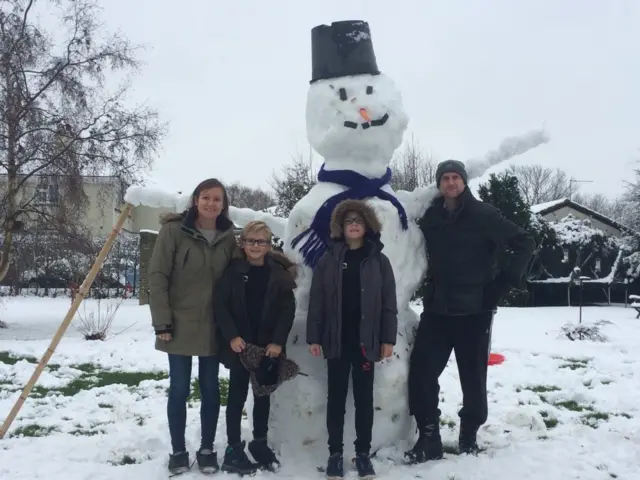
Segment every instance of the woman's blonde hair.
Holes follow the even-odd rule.
[[[273,235],[271,230],[265,222],[261,221],[251,221],[245,225],[242,231],[241,236],[241,240],[245,239],[250,233],[264,232],[266,233],[267,239],[271,243]]]

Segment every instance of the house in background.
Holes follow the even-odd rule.
[[[589,219],[593,228],[601,230],[606,233],[616,237],[620,237],[630,233],[635,233],[632,230],[616,221],[605,216],[598,212],[566,198],[556,200],[532,206],[531,211],[541,216],[546,220],[550,222],[555,222],[563,219],[570,215],[579,220]]]
[[[546,255],[544,275],[529,281],[532,304],[536,306],[542,298],[545,304],[574,304],[579,301],[579,295],[584,295],[585,302],[596,303],[618,301],[622,302],[626,301],[629,286],[621,271],[625,266],[625,254],[619,241],[627,235],[638,235],[635,231],[616,221],[592,209],[566,198],[532,206],[531,211],[551,223],[562,246],[562,250]]]
[[[25,211],[17,217],[23,222],[23,228],[15,239],[22,245],[36,245],[36,260],[32,251],[19,248],[14,257],[9,271],[2,281],[2,285],[23,288],[25,283],[31,289],[66,288],[70,282],[66,275],[57,271],[54,264],[62,262],[71,253],[59,249],[60,241],[54,240],[50,243],[44,240],[56,238],[60,235],[49,219],[60,214],[72,225],[80,228],[82,232],[93,238],[104,237],[110,233],[120,213],[128,183],[116,176],[85,175],[78,178],[54,174],[36,174],[25,179],[18,176],[18,181],[25,180],[17,199],[17,206]],[[128,243],[137,244],[137,237],[141,230],[158,230],[160,226],[159,216],[169,209],[141,207],[134,210],[125,223],[121,235],[130,237]],[[137,268],[130,264],[122,273],[120,282],[137,283]],[[7,174],[0,174],[0,195],[6,194],[8,179]],[[84,276],[84,267],[77,271],[78,276]]]
[[[91,176],[85,175],[80,178],[80,187],[86,199],[86,208],[74,219],[93,236],[99,236],[106,235],[110,232],[120,213],[124,197],[128,184],[116,176]],[[70,180],[68,176],[43,174],[31,176],[25,183],[18,201],[18,205],[28,203],[33,206],[34,212],[46,212],[52,214],[66,202],[69,202],[68,192]],[[129,217],[123,228],[124,232],[137,233],[145,229],[157,231],[160,227],[159,218],[161,214],[174,211],[176,209],[157,208],[142,206],[136,208]],[[34,231],[43,227],[43,220],[35,213],[20,216],[26,231]],[[5,194],[7,182],[7,175],[3,173],[0,177],[0,195]]]

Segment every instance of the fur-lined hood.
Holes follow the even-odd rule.
[[[183,216],[182,214],[174,213],[163,213],[165,214],[160,214],[159,219],[160,225],[164,225],[168,223],[179,221],[183,221]]]
[[[382,226],[373,208],[364,201],[360,200],[353,200],[349,199],[341,202],[336,206],[332,214],[330,229],[331,238],[337,240],[343,238],[343,222],[345,217],[348,212],[354,212],[360,215],[365,220],[367,232],[377,235],[381,234]]]

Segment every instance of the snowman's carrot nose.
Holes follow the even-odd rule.
[[[371,119],[366,110],[367,109],[361,108],[359,111],[360,115],[367,121],[371,121]]]

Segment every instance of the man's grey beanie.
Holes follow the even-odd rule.
[[[468,178],[464,163],[457,160],[449,159],[439,163],[436,170],[436,183],[439,188],[440,181],[442,177],[445,173],[456,173],[461,176],[465,184],[467,184]]]

